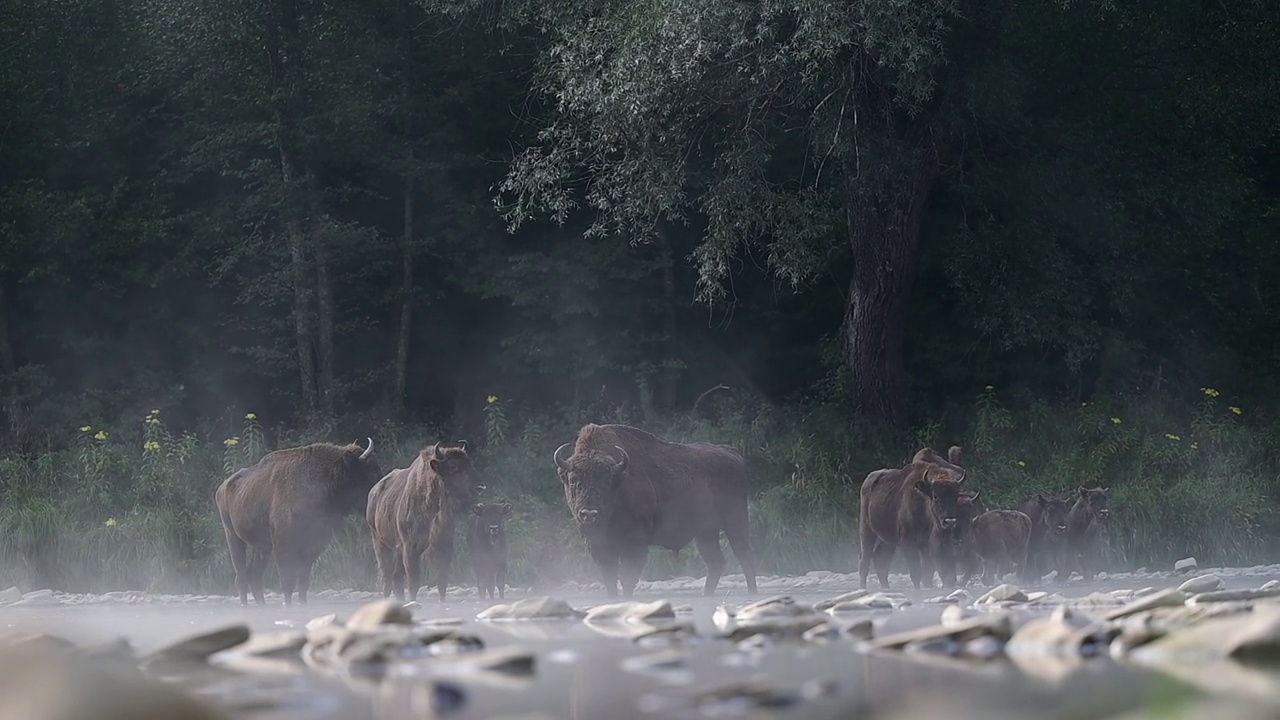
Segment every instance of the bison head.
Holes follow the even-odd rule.
[[[617,459],[595,450],[583,450],[565,458],[565,452],[571,446],[568,442],[555,451],[553,459],[557,467],[557,473],[564,487],[566,501],[577,522],[583,526],[593,525],[603,515],[607,517],[612,508],[617,489],[625,476],[629,463],[629,454],[620,446],[614,446],[618,454]]]
[[[956,527],[959,517],[961,493],[968,474],[963,469],[950,464],[946,466],[933,463],[919,463],[922,467],[915,485],[916,491],[928,498],[928,507],[935,523],[943,529],[952,529]],[[972,496],[976,498],[976,491]]]
[[[486,488],[479,473],[465,449],[465,443],[460,442],[457,447],[442,447],[438,441],[433,447],[424,449],[421,453],[432,473],[438,477],[446,502],[453,508],[458,508],[473,504],[478,501]]]
[[[367,498],[369,491],[380,481],[384,474],[373,454],[373,441],[369,437],[366,448],[361,448],[356,441],[344,448],[343,454],[345,478],[351,501],[361,505]]]
[[[1036,499],[1041,509],[1040,523],[1044,528],[1056,534],[1063,534],[1067,530],[1066,517],[1071,507],[1070,500],[1054,496],[1050,496],[1038,493]]]
[[[1082,505],[1089,514],[1101,520],[1105,520],[1109,514],[1107,506],[1109,489],[1100,487],[1091,488],[1078,487],[1080,499],[1076,501],[1078,506]]]
[[[510,502],[480,504],[475,505],[472,512],[478,518],[481,525],[488,533],[491,540],[495,542],[502,539],[505,533],[504,520],[511,513],[513,508]]]

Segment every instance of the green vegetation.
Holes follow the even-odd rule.
[[[514,500],[517,510],[508,527],[512,556],[511,583],[522,585],[594,579],[593,567],[565,508],[550,460],[552,450],[588,418],[642,424],[670,438],[731,443],[747,452],[755,478],[753,527],[766,573],[789,574],[825,569],[848,572],[855,568],[857,486],[868,471],[905,462],[918,446],[963,443],[973,479],[991,507],[1010,507],[1034,491],[1072,492],[1080,485],[1112,487],[1113,511],[1107,551],[1113,570],[1167,564],[1189,553],[1208,564],[1260,561],[1275,528],[1268,524],[1277,491],[1274,439],[1280,438],[1280,423],[1247,422],[1244,409],[1221,401],[1218,391],[1207,387],[1198,403],[1096,401],[1071,407],[1035,402],[1016,410],[1007,407],[994,387],[976,394],[969,427],[957,432],[934,425],[892,438],[848,431],[840,406],[814,404],[777,412],[742,395],[727,392],[711,403],[716,417],[648,423],[620,408],[602,413],[568,413],[556,418],[513,411],[494,395],[485,399],[485,438],[472,449],[490,485],[490,496]],[[84,425],[73,448],[2,461],[8,500],[0,511],[0,571],[30,587],[52,585],[74,590],[134,589],[219,593],[230,592],[231,576],[222,531],[210,498],[226,473],[258,459],[269,450],[256,414],[247,414],[241,434],[218,442],[170,433],[155,410],[134,427],[106,430]],[[373,558],[363,517],[353,517],[317,567],[316,587],[375,588]],[[421,446],[437,437],[429,429],[387,424],[373,434],[384,469],[407,466]],[[690,547],[678,557],[654,549],[646,578],[701,574],[701,562]],[[464,542],[460,545],[456,582],[470,582]]]
[[[918,447],[960,445],[990,505],[1008,506],[1030,492],[1099,484],[1113,489],[1110,567],[1154,566],[1190,553],[1203,563],[1276,560],[1280,381],[1280,92],[1280,16],[1273,0],[1197,3],[1024,0],[603,1],[345,0],[7,0],[0,29],[0,550],[0,582],[68,588],[230,589],[230,573],[211,493],[227,472],[282,446],[373,437],[387,470],[438,439],[469,439],[495,493],[516,501],[514,583],[594,577],[549,465],[552,450],[586,421],[626,420],[664,436],[727,441],[749,454],[766,572],[853,568],[856,487],[869,470],[902,464]],[[323,559],[317,586],[372,586],[372,557],[358,517]],[[699,560],[655,551],[650,574],[701,573]]]

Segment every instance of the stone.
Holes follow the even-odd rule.
[[[299,659],[301,650],[307,641],[307,633],[303,631],[292,630],[252,634],[250,638],[245,642],[215,654],[209,658],[216,661],[220,655],[229,653],[240,654],[257,657],[274,658],[288,658]]]
[[[13,604],[23,599],[23,593],[16,587],[10,587],[0,592],[0,603]]]
[[[953,625],[940,625],[909,630],[870,640],[868,645],[877,649],[895,649],[910,652],[938,653],[949,655],[964,655],[970,642],[980,637],[990,637],[1002,644],[1008,641],[1012,634],[1012,622],[1009,614],[1002,613],[991,615],[986,614],[961,621]]]
[[[1026,603],[1029,597],[1018,587],[1008,584],[1001,584],[984,594],[977,600],[975,604],[989,604],[1001,602],[1020,603]]]
[[[1263,584],[1259,589],[1265,591],[1276,589],[1280,589],[1280,580],[1270,580]]]
[[[1211,574],[1207,574],[1189,579],[1180,585],[1178,589],[1185,593],[1191,594],[1216,591],[1222,588],[1223,582],[1219,576]]]
[[[1187,627],[1172,629],[1164,636],[1147,643],[1133,651],[1130,656],[1139,661],[1155,662],[1193,658],[1199,661],[1217,659],[1232,659],[1245,662],[1256,660],[1265,662],[1280,656],[1280,606],[1256,605],[1252,611],[1208,618]]]
[[[53,591],[48,589],[43,589],[30,592],[24,594],[21,599],[13,603],[15,605],[54,605],[59,604],[59,600],[55,596]]]
[[[339,624],[336,613],[332,613],[315,618],[307,622],[305,626],[308,631],[312,631],[322,627],[334,626]]]
[[[869,591],[865,589],[858,589],[835,597],[822,600],[814,604],[813,609],[817,611],[826,611],[838,604],[860,598],[869,594]]]
[[[502,604],[491,606],[477,615],[477,619],[491,621],[546,620],[551,619],[582,619],[587,613],[575,609],[566,601],[559,598],[546,596],[523,599],[511,604]]]
[[[1188,597],[1187,593],[1180,589],[1169,588],[1140,598],[1106,614],[1106,620],[1114,621],[1122,618],[1159,607],[1174,607],[1184,605]]]
[[[811,614],[815,611],[813,607],[796,602],[791,595],[779,595],[753,602],[740,608],[734,615],[734,619],[741,623],[770,619],[802,616]]]
[[[602,605],[591,608],[586,612],[585,622],[602,622],[658,620],[675,619],[675,613],[669,602],[665,600],[660,600],[647,603],[639,602],[625,602]]]
[[[1174,572],[1189,572],[1198,567],[1198,563],[1194,557],[1188,557],[1175,562],[1174,567]]]
[[[488,650],[451,656],[442,656],[433,661],[431,668],[442,672],[463,673],[481,672],[520,676],[533,675],[536,669],[536,657],[533,652],[514,646],[504,646]]]
[[[401,603],[388,599],[384,599],[362,606],[353,613],[346,623],[346,627],[356,630],[372,630],[384,625],[409,625],[413,624],[412,611]]]
[[[158,649],[146,655],[142,660],[144,665],[155,663],[203,663],[211,656],[219,652],[233,648],[249,640],[251,634],[248,626],[244,624],[237,624],[182,640]]]
[[[229,720],[223,713],[172,684],[148,677],[132,667],[105,663],[72,656],[64,650],[50,646],[17,648],[0,646],[0,697],[4,700],[0,715],[25,720],[136,720],[140,718],[164,718],[168,720]]]
[[[1195,605],[1209,603],[1243,601],[1262,600],[1280,597],[1280,587],[1252,590],[1248,589],[1236,590],[1227,590],[1204,592],[1195,594],[1185,602],[1189,605]]]
[[[1010,655],[1038,655],[1092,657],[1104,653],[1116,630],[1109,630],[1104,623],[1095,622],[1074,612],[1069,607],[1061,606],[1048,616],[1032,619],[1016,630],[1004,649]]]
[[[834,614],[861,612],[871,610],[880,610],[884,609],[891,610],[900,607],[910,605],[910,601],[905,598],[893,597],[883,593],[875,593],[850,600],[839,602],[827,609],[827,613]]]

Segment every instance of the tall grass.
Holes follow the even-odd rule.
[[[800,573],[817,569],[848,571],[855,567],[858,486],[869,471],[902,465],[920,446],[962,445],[972,480],[991,507],[1012,507],[1035,491],[1071,493],[1080,485],[1111,487],[1112,502],[1106,552],[1111,569],[1166,565],[1181,556],[1194,555],[1204,564],[1261,562],[1280,531],[1275,513],[1280,425],[1221,400],[1214,389],[1205,389],[1193,400],[1114,397],[1076,406],[1034,399],[1012,403],[987,387],[949,427],[933,423],[896,436],[861,427],[834,405],[814,404],[778,410],[743,396],[723,392],[710,406],[710,418],[641,419],[629,408],[582,408],[540,413],[485,397],[484,435],[470,444],[493,498],[511,499],[517,510],[509,521],[512,584],[548,587],[570,579],[595,580],[595,571],[568,513],[551,462],[552,451],[587,421],[634,423],[672,440],[724,442],[744,451],[752,468],[752,528],[765,573]],[[212,438],[171,431],[155,410],[137,422],[118,428],[79,427],[73,439],[37,453],[0,455],[0,584],[88,591],[131,589],[170,592],[229,593],[233,584],[223,534],[211,498],[224,476],[275,449],[323,439],[347,441],[335,432],[266,430],[252,413],[236,437]],[[319,561],[312,584],[317,588],[375,588],[376,572],[364,519],[353,515]],[[432,428],[387,425],[354,429],[374,437],[383,468],[405,467],[420,448],[445,437]],[[691,547],[678,554],[653,550],[648,578],[701,574],[705,568]],[[460,536],[453,581],[471,582],[465,544]]]

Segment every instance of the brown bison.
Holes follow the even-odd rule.
[[[936,540],[935,529],[951,530],[956,527],[958,503],[968,473],[959,466],[960,448],[954,445],[949,451],[949,460],[944,460],[928,447],[917,452],[911,463],[900,469],[885,469],[872,472],[863,481],[860,494],[859,521],[860,556],[859,561],[860,587],[865,588],[873,559],[882,589],[887,589],[889,565],[895,550],[901,545],[915,588],[921,588],[923,579],[922,562],[930,554]],[[955,579],[954,555],[937,557],[940,574]]]
[[[993,510],[984,513],[973,519],[964,543],[968,551],[981,563],[983,580],[988,586],[996,584],[1003,574],[1002,569],[1015,564],[1025,580],[1027,569],[1028,544],[1031,531],[1031,520],[1026,514],[1016,510]]]
[[[467,532],[468,551],[478,590],[478,597],[505,599],[505,594],[508,553],[504,522],[513,510],[510,502],[477,504],[473,509]]]
[[[588,424],[581,428],[569,454],[570,442],[558,447],[553,456],[568,508],[577,522],[594,560],[599,567],[609,596],[616,596],[619,579],[624,597],[631,597],[647,559],[649,546],[656,545],[676,552],[693,541],[707,566],[704,595],[714,593],[726,563],[719,539],[722,530],[744,572],[749,593],[756,593],[756,558],[751,544],[748,511],[749,474],[741,453],[730,447],[707,443],[673,443],[631,426]]]
[[[299,603],[306,604],[312,566],[341,525],[345,516],[357,511],[369,491],[383,474],[373,456],[372,439],[364,450],[354,443],[344,446],[322,443],[270,452],[255,465],[239,470],[226,479],[215,492],[215,502],[223,525],[242,605],[247,605],[250,587],[257,603],[264,606],[263,576],[268,556],[274,555],[286,606],[291,604],[291,595],[297,590]]]
[[[1019,504],[1018,509],[1029,517],[1032,523],[1028,552],[1026,581],[1037,584],[1049,570],[1051,565],[1056,566],[1062,551],[1063,538],[1066,528],[1065,519],[1071,504],[1068,499],[1044,493],[1037,493],[1025,499]]]
[[[962,491],[957,501],[955,525],[947,530],[936,524],[931,535],[931,554],[927,553],[922,556],[926,584],[932,584],[934,576],[933,569],[938,570],[938,575],[944,586],[967,585],[974,573],[979,559],[973,554],[971,545],[966,542],[974,519],[987,511],[984,502],[979,497],[979,491]],[[964,579],[957,583],[957,576],[964,570]]]
[[[444,603],[454,552],[455,520],[476,502],[485,488],[463,445],[443,448],[439,442],[429,448],[422,449],[409,468],[392,470],[367,493],[366,513],[385,598],[393,593],[399,599],[404,599],[406,580],[408,600],[415,600],[422,583],[420,562],[425,552],[431,564],[433,583],[437,585],[440,601]]]
[[[1059,583],[1065,583],[1075,566],[1079,565],[1083,579],[1087,582],[1092,580],[1098,568],[1102,534],[1109,511],[1107,507],[1108,489],[1099,487],[1090,489],[1078,487],[1079,496],[1065,517],[1065,545],[1057,579]]]

